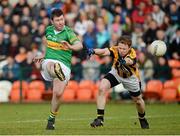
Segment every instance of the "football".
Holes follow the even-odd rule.
[[[149,47],[149,50],[152,55],[158,56],[162,56],[166,53],[167,47],[164,41],[158,40],[156,40],[152,42]]]

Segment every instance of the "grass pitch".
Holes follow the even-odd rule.
[[[87,104],[89,103],[83,104],[78,103],[76,104],[63,104],[61,105],[59,114],[56,120],[56,128],[54,131],[44,130],[47,122],[47,118],[49,114],[50,104],[42,104],[0,104],[0,135],[54,135],[150,135],[148,134],[155,135],[165,134],[172,135],[180,135],[180,104],[146,104],[146,110],[147,116],[150,126],[150,130],[142,130],[139,124],[134,104],[118,103],[108,103],[106,107],[105,116],[105,122],[104,127],[96,128],[91,128],[89,124],[96,116],[96,107],[95,103]]]

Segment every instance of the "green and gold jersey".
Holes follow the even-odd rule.
[[[46,29],[45,34],[47,42],[46,52],[45,55],[45,59],[50,59],[57,60],[61,62],[66,65],[66,66],[70,68],[71,67],[71,63],[72,51],[63,47],[65,46],[59,42],[63,41],[67,41],[69,44],[73,45],[76,41],[80,41],[76,35],[70,27],[64,26],[63,30],[57,33],[53,25],[52,26],[48,26]]]
[[[113,59],[113,64],[112,68],[113,66],[117,71],[119,76],[123,77],[124,78],[130,77],[130,76],[134,75],[140,79],[139,72],[137,67],[136,58],[136,53],[134,49],[132,47],[129,52],[124,58],[131,58],[129,59],[133,60],[134,63],[131,65],[123,65],[118,62],[119,56],[117,46],[111,46],[113,47],[109,48],[111,55]]]

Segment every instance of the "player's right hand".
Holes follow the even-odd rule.
[[[41,63],[44,59],[44,57],[40,56],[36,56],[33,58],[33,62],[37,63]]]

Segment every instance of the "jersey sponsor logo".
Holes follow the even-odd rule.
[[[56,36],[49,35],[45,36],[47,37],[47,40],[52,40],[50,41],[57,42],[58,41]]]

